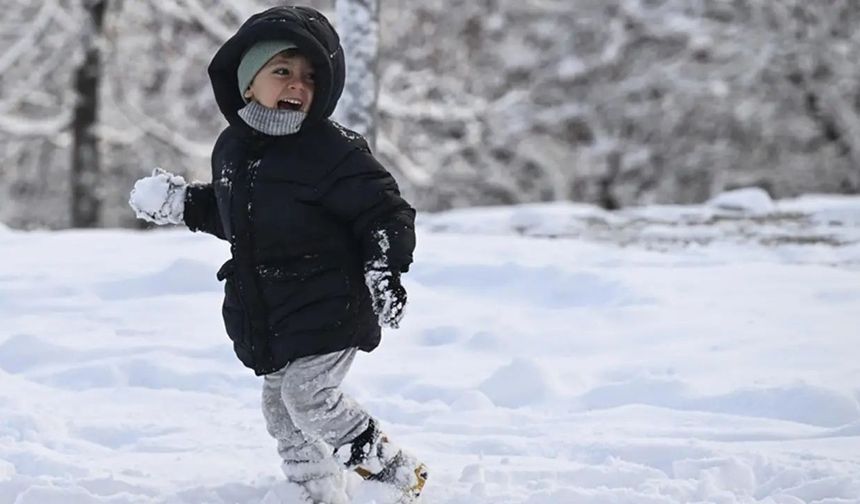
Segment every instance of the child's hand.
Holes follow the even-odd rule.
[[[130,195],[129,204],[136,214],[137,218],[152,222],[159,225],[170,224],[181,224],[183,220],[185,197],[187,185],[183,177],[172,174],[160,168],[155,168],[151,176],[141,178],[135,183]]]
[[[404,314],[404,310],[407,300],[407,294],[400,281],[400,273],[387,270],[378,270],[368,269],[365,274],[365,279],[371,295],[373,310],[378,315],[379,325],[397,329]]]

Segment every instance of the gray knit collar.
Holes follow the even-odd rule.
[[[244,107],[238,111],[238,115],[250,126],[256,130],[268,135],[275,136],[281,136],[293,134],[299,131],[302,123],[306,116],[305,112],[290,110],[274,109],[266,107],[257,102],[252,100]]]

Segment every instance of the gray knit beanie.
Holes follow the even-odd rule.
[[[245,52],[241,59],[237,72],[240,93],[244,100],[244,93],[251,84],[255,76],[266,63],[274,56],[283,51],[297,47],[293,42],[285,40],[266,40],[258,42]]]

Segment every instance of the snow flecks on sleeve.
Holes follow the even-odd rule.
[[[372,236],[378,252],[377,256],[371,258],[366,266],[366,270],[383,270],[388,269],[389,266],[388,253],[390,249],[390,243],[387,231],[383,229],[378,229],[373,231]]]

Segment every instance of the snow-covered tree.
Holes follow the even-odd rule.
[[[860,2],[632,0],[454,1],[429,0],[418,5],[396,2],[384,5],[382,27],[381,153],[402,170],[412,194],[424,208],[564,199],[594,202],[609,208],[641,203],[701,201],[724,188],[760,184],[777,197],[808,191],[860,191],[860,175],[851,146],[857,143],[856,117],[860,108],[859,32],[851,27],[860,24]]]
[[[379,90],[378,75],[379,19],[379,0],[336,0],[336,27],[339,31],[347,65],[344,91],[336,111],[335,119],[364,136],[375,150],[377,121],[377,105]]]
[[[93,0],[83,4],[87,19],[84,31],[86,35],[84,42],[85,58],[75,71],[74,88],[77,97],[71,126],[72,138],[71,185],[71,223],[73,227],[96,227],[100,223],[101,211],[101,193],[99,183],[101,172],[101,156],[95,129],[99,118],[99,92],[102,75],[102,51],[98,42],[102,34],[107,0]]]
[[[597,203],[609,208],[652,202],[698,202],[723,189],[756,184],[778,197],[807,192],[860,192],[860,30],[860,3],[840,1],[680,0],[379,0],[375,1],[321,0],[310,4],[326,13],[339,27],[347,53],[348,84],[336,118],[375,139],[375,152],[394,173],[407,196],[421,209],[567,199]],[[0,32],[0,220],[15,227],[72,225],[72,167],[75,105],[84,94],[75,92],[75,72],[85,63],[88,49],[99,48],[102,62],[96,138],[101,159],[99,182],[86,185],[101,204],[100,225],[136,225],[125,201],[132,182],[158,165],[191,179],[207,179],[211,145],[224,122],[215,105],[205,70],[216,49],[248,16],[271,5],[260,0],[106,0],[103,34],[95,38],[88,10],[96,0],[4,0]],[[374,13],[378,11],[378,61],[374,67]]]
[[[76,99],[74,91],[74,73],[84,60],[83,41],[86,36],[87,19],[82,4],[75,0],[48,0],[37,2],[5,0],[0,21],[0,102],[0,220],[14,227],[48,226],[65,227],[71,223],[71,178],[70,174],[72,139],[70,131]]]

